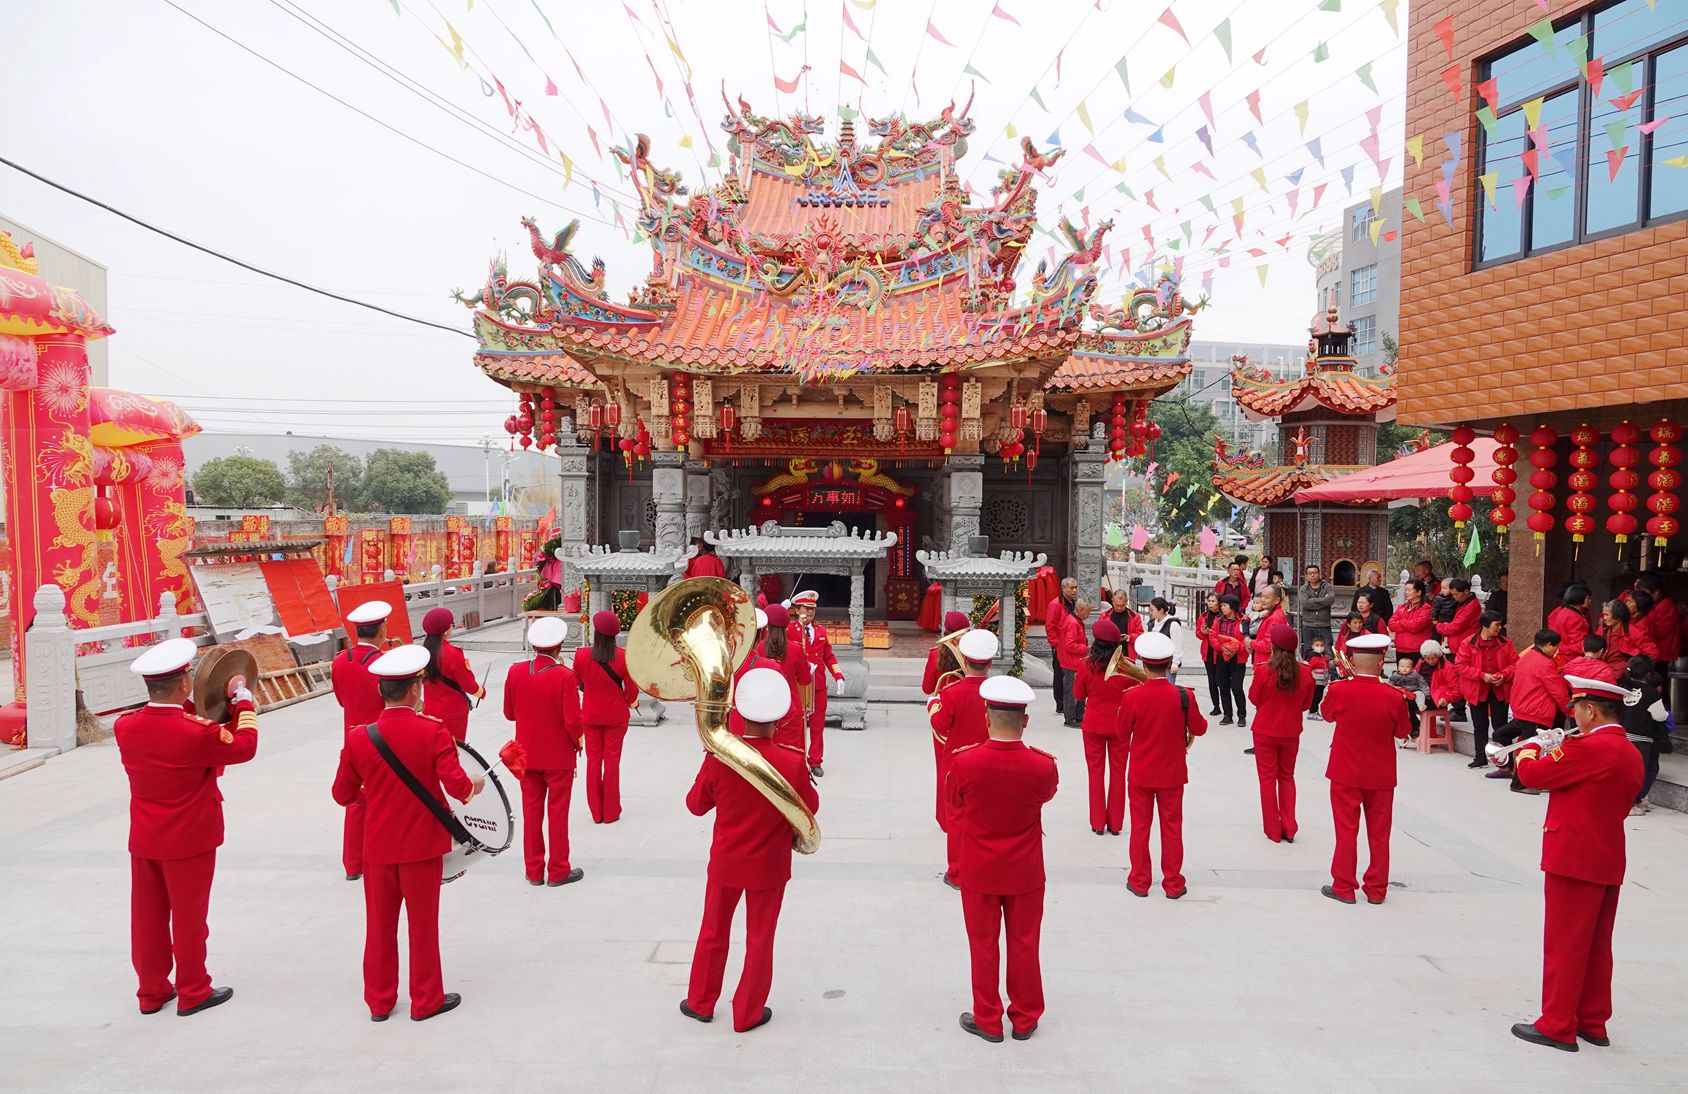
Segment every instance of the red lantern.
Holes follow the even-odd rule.
[[[1110,447],[1111,458],[1116,461],[1126,459],[1127,452],[1126,433],[1127,419],[1125,394],[1119,391],[1114,397],[1111,410]]]
[[[1507,422],[1495,428],[1494,436],[1497,446],[1494,455],[1496,466],[1490,477],[1496,485],[1492,494],[1494,506],[1489,517],[1499,537],[1503,540],[1517,516],[1511,506],[1516,497],[1516,492],[1511,485],[1517,480],[1517,474],[1512,465],[1519,459],[1516,445],[1519,435],[1518,430]]]
[[[1567,478],[1567,485],[1574,491],[1566,500],[1567,507],[1573,515],[1566,520],[1566,529],[1572,532],[1574,559],[1580,555],[1580,544],[1596,525],[1590,515],[1596,507],[1596,501],[1591,492],[1598,481],[1592,470],[1600,461],[1593,448],[1600,438],[1599,431],[1583,423],[1571,431],[1570,438],[1574,447],[1569,462],[1576,469]]]
[[[613,430],[619,427],[622,417],[622,409],[620,403],[614,400],[606,400],[603,409],[603,418],[605,427]]]
[[[1640,501],[1632,491],[1640,485],[1640,477],[1633,469],[1639,462],[1639,452],[1634,446],[1642,437],[1641,431],[1626,419],[1612,430],[1611,437],[1614,446],[1608,456],[1608,461],[1614,469],[1608,477],[1608,483],[1614,492],[1608,502],[1612,515],[1605,520],[1605,527],[1613,536],[1621,554],[1630,534],[1636,530],[1638,522],[1633,513]]]
[[[1023,430],[1027,423],[1027,411],[1024,405],[1016,404],[1009,409],[1009,422],[1012,429]]]
[[[1673,515],[1679,509],[1679,500],[1674,492],[1680,484],[1680,474],[1675,469],[1681,458],[1680,451],[1673,445],[1682,438],[1682,429],[1669,419],[1663,419],[1648,431],[1656,446],[1649,455],[1649,461],[1655,469],[1648,475],[1647,483],[1655,492],[1647,498],[1647,509],[1652,515],[1646,523],[1646,531],[1654,537],[1654,546],[1662,551],[1669,539],[1680,530],[1680,521]]]
[[[1450,514],[1456,529],[1462,529],[1473,513],[1469,503],[1475,495],[1468,485],[1474,477],[1474,472],[1469,466],[1476,456],[1470,445],[1475,439],[1475,432],[1468,426],[1461,425],[1452,431],[1451,438],[1455,446],[1449,456],[1455,465],[1449,475],[1455,485],[1450,489],[1448,496],[1453,503],[1450,507]]]
[[[957,444],[959,433],[961,379],[956,373],[946,373],[940,377],[939,405],[940,425],[940,442],[946,455],[950,455]]]
[[[912,430],[912,415],[908,406],[900,404],[894,409],[894,428],[899,437],[906,435]]]

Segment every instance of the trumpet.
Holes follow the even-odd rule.
[[[755,619],[750,598],[739,586],[722,578],[700,577],[678,582],[652,597],[637,617],[628,635],[626,658],[628,673],[640,689],[660,700],[693,701],[698,734],[707,751],[740,776],[777,809],[792,828],[794,850],[807,855],[819,847],[820,832],[813,814],[787,779],[758,752],[726,727],[733,689],[733,673],[749,654]]]
[[[963,659],[959,649],[959,641],[967,632],[967,628],[949,633],[940,638],[937,644],[948,649],[958,666],[962,663]],[[935,685],[934,695],[940,693],[947,687],[963,677],[964,673],[959,667],[943,672],[938,678]]]
[[[1576,731],[1554,728],[1548,728],[1533,736],[1519,740],[1509,745],[1502,746],[1492,740],[1488,742],[1485,748],[1485,754],[1488,760],[1497,766],[1505,766],[1505,762],[1513,753],[1528,747],[1536,747],[1549,752],[1560,747],[1566,739],[1579,735]]]
[[[1149,678],[1147,672],[1127,655],[1127,646],[1122,642],[1114,652],[1104,672],[1104,679],[1111,679],[1125,677],[1141,684]]]

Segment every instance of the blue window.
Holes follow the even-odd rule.
[[[1554,27],[1551,50],[1531,37],[1482,63],[1482,105],[1494,104],[1493,116],[1478,127],[1478,164],[1476,265],[1505,261],[1688,214],[1688,5],[1630,0],[1591,7]]]
[[[1356,357],[1377,351],[1377,321],[1375,316],[1366,316],[1353,320],[1352,327],[1354,338],[1353,353]]]

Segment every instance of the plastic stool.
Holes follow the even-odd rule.
[[[1445,708],[1433,708],[1421,712],[1417,747],[1420,754],[1427,754],[1441,746],[1451,753],[1455,751],[1450,716]]]

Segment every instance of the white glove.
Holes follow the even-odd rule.
[[[841,696],[844,689],[845,679],[842,677],[836,677],[834,683],[834,694]]]
[[[238,702],[253,702],[254,698],[252,692],[247,687],[241,687],[234,692],[233,701]]]
[[[1659,722],[1665,721],[1667,717],[1667,712],[1662,700],[1656,700],[1648,709],[1648,713],[1652,720]]]

